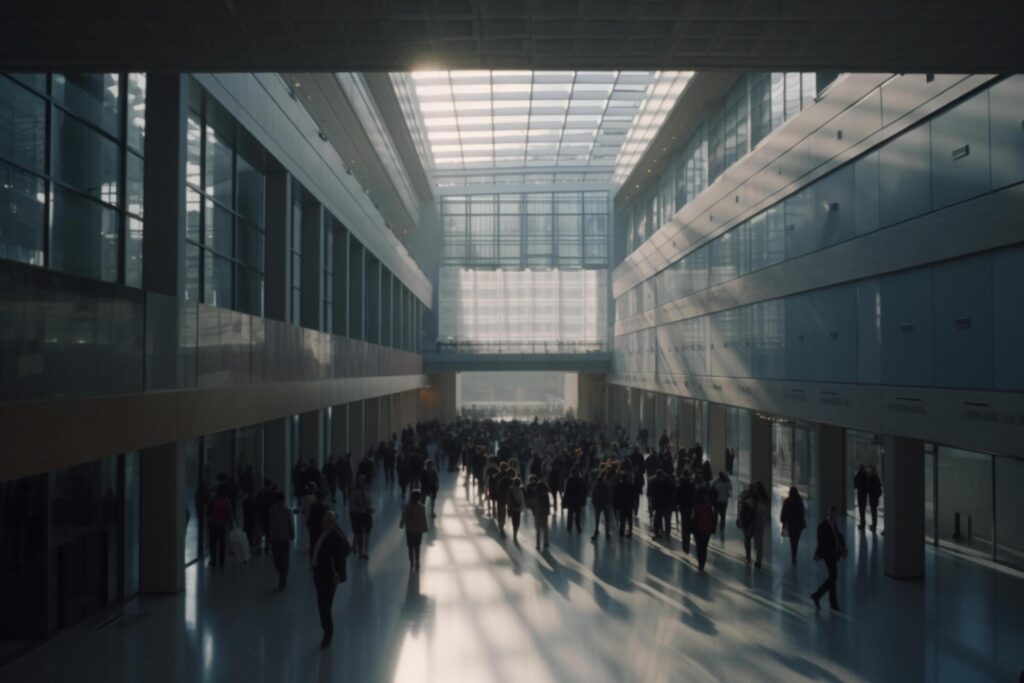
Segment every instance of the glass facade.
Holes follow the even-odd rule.
[[[592,350],[604,348],[607,332],[607,270],[477,270],[443,266],[440,274],[439,295],[439,343],[470,346],[479,344],[507,351],[525,351]],[[533,347],[537,343],[548,346]]]
[[[754,148],[771,132],[814,102],[819,91],[829,82],[830,77],[812,73],[754,73],[743,76],[725,97],[719,110],[695,128],[672,153],[673,161],[665,167],[656,183],[641,196],[616,207],[617,230],[625,233],[626,252],[616,256],[620,260],[640,246],[677,212],[694,199],[726,170]]]
[[[0,75],[0,258],[7,259],[140,288],[142,273],[144,123],[146,78],[144,74],[56,74],[46,75]]]
[[[186,209],[187,217],[186,297],[192,300],[262,316],[264,303],[265,195],[265,175],[256,159],[248,160],[237,151],[245,144],[237,126],[226,116],[220,115],[206,98],[198,98],[189,114],[187,133]]]
[[[137,452],[55,470],[49,473],[0,483],[0,597],[4,606],[4,618],[0,620],[0,640],[3,646],[40,639],[78,623],[113,602],[133,596],[139,588],[139,476]]]
[[[515,268],[531,266],[570,268],[606,268],[608,264],[608,232],[609,210],[607,191],[451,196],[442,198],[441,205],[443,228],[443,265],[476,268]]]

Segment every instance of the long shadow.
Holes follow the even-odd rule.
[[[759,645],[758,649],[764,654],[777,661],[799,675],[809,679],[843,683],[843,679],[838,677],[830,671],[800,656],[782,652]]]

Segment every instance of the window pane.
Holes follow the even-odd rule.
[[[185,291],[185,299],[192,302],[198,302],[200,289],[200,251],[199,247],[187,243],[185,249],[186,262]]]
[[[221,254],[228,256],[232,255],[232,233],[233,227],[232,214],[225,209],[206,200],[205,233],[204,247],[211,248]]]
[[[238,202],[237,209],[241,215],[261,228],[264,224],[264,176],[240,156],[237,156],[237,163]]]
[[[237,277],[237,306],[240,311],[254,315],[262,315],[263,309],[263,276],[256,272],[242,267],[236,267]]]
[[[8,78],[0,77],[0,156],[30,170],[44,173],[45,137],[45,101]]]
[[[52,85],[52,96],[55,102],[76,115],[102,128],[112,135],[118,135],[120,121],[118,101],[120,94],[119,74],[53,74]]]
[[[51,252],[51,265],[54,269],[113,282],[117,282],[118,266],[118,228],[117,211],[59,187],[54,187],[53,199],[50,248]]]
[[[143,221],[133,217],[128,217],[126,225],[125,266],[125,284],[134,287],[142,287],[142,259],[143,237]]]
[[[190,113],[187,126],[187,154],[186,177],[188,183],[198,188],[202,188],[201,161],[201,156],[202,128],[197,114]]]
[[[132,73],[128,75],[127,90],[127,143],[141,153],[143,149],[145,130],[145,111],[146,73]]]
[[[0,258],[14,260],[41,266],[44,262],[43,254],[45,182],[36,176],[21,171],[0,161]]]
[[[205,164],[205,194],[228,207],[232,206],[233,183],[232,166],[232,152],[212,128],[207,127],[206,135]]]
[[[995,473],[996,489],[995,493],[996,517],[997,558],[1018,567],[1024,567],[1024,526],[1020,523],[1024,516],[1024,498],[1019,494],[1024,488],[1024,461],[1008,457],[995,457]]]
[[[59,110],[54,110],[53,171],[55,178],[89,195],[112,205],[117,205],[119,170],[119,147],[113,141]]]
[[[235,257],[241,262],[261,272],[264,270],[264,233],[243,221],[238,220],[236,224],[237,236]]]
[[[209,251],[203,250],[204,264],[204,302],[211,305],[227,308],[232,307],[232,265],[230,261],[216,255]]]
[[[200,241],[200,220],[203,202],[201,195],[197,192],[187,188],[186,193],[186,238],[197,243]]]
[[[128,211],[139,216],[143,216],[144,202],[144,164],[142,158],[129,151],[126,155],[127,160],[126,179],[126,206]]]

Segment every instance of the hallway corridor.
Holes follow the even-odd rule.
[[[807,596],[823,578],[824,568],[812,562],[813,530],[806,533],[797,567],[791,567],[774,521],[770,563],[760,572],[746,565],[731,505],[725,540],[714,539],[706,575],[698,574],[694,560],[682,555],[677,529],[669,547],[651,539],[646,529],[630,540],[588,541],[593,518],[587,511],[583,536],[566,533],[560,510],[550,552],[535,553],[532,518],[524,514],[520,549],[496,534],[493,524],[471,500],[462,475],[443,474],[436,529],[426,535],[421,575],[409,575],[399,517],[398,491],[375,486],[376,517],[368,562],[349,558],[348,581],[339,588],[334,609],[337,630],[332,647],[322,652],[313,588],[303,567],[304,542],[293,550],[291,579],[286,592],[278,594],[270,556],[256,555],[249,567],[217,571],[195,564],[187,570],[187,591],[173,596],[143,596],[126,604],[120,617],[108,615],[62,634],[0,671],[0,681],[73,682],[170,681],[414,681],[418,683],[591,683],[641,681],[1013,681],[1024,664],[1019,645],[1024,641],[1024,581],[1018,577],[928,550],[926,582],[899,582],[882,576],[882,537],[860,536],[849,520],[846,533],[851,555],[840,567],[842,612],[816,611]]]

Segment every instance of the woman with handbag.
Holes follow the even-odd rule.
[[[314,546],[311,563],[323,636],[321,648],[329,646],[333,633],[332,605],[337,585],[347,579],[346,561],[350,551],[350,544],[337,523],[336,515],[332,510],[323,515],[321,533]]]
[[[796,487],[791,487],[788,496],[783,502],[780,519],[782,526],[782,536],[788,536],[790,543],[792,564],[796,565],[798,547],[801,533],[806,528],[805,511],[805,505]]]

